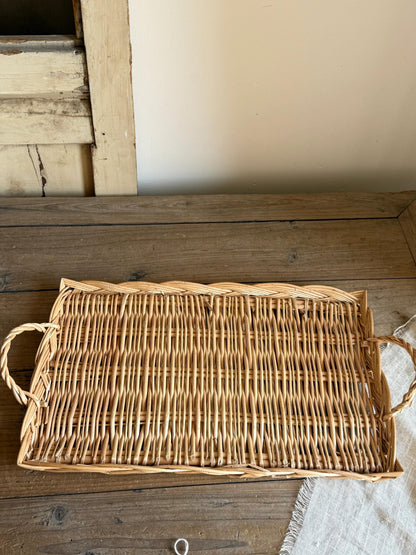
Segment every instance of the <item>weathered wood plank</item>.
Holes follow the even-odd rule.
[[[30,200],[9,203],[6,198],[0,213],[8,225],[31,225],[33,221],[22,206],[33,207],[39,228],[6,227],[0,230],[0,336],[20,322],[46,320],[57,291],[6,292],[14,289],[57,287],[55,277],[69,271],[72,278],[140,279],[142,267],[148,264],[150,271],[144,279],[196,278],[201,281],[227,280],[256,281],[283,280],[301,282],[296,275],[309,282],[319,279],[345,290],[369,289],[369,305],[373,307],[377,334],[389,333],[416,311],[416,276],[412,260],[397,220],[376,220],[196,225],[95,226],[82,227],[70,222],[70,213],[83,206],[76,202],[67,210],[53,214],[54,201],[46,201],[57,226],[45,220],[41,204]],[[191,543],[191,552],[269,553],[278,552],[299,486],[299,481],[243,483],[235,479],[191,476],[138,476],[58,475],[25,471],[15,466],[23,411],[2,381],[0,388],[0,499],[0,510],[5,515],[0,533],[5,552],[83,553],[103,551],[142,552],[170,552],[174,539],[184,535]],[[11,368],[30,369],[39,334],[26,334],[14,343],[10,356]],[[12,371],[19,382],[26,388],[32,371]],[[93,202],[83,215],[85,225],[94,223],[88,212],[100,209]],[[238,221],[238,215],[229,211],[231,221]],[[205,484],[209,487],[172,487]],[[341,282],[342,272],[352,279]],[[58,227],[67,217],[68,227]],[[222,212],[217,204],[213,217]],[[260,203],[256,212],[262,217]],[[60,206],[71,200],[57,201]],[[404,279],[390,279],[399,274]],[[134,216],[134,207],[127,212]],[[176,206],[177,218],[182,216]],[[77,494],[63,497],[62,493]]]
[[[397,220],[370,220],[256,223],[123,226],[22,227],[16,228],[5,227],[0,229],[0,271],[4,291],[55,289],[61,277],[119,282],[138,279],[149,281],[182,280],[205,282],[230,281],[288,281],[311,280],[405,278],[416,277],[416,269]]]
[[[93,182],[91,156],[89,145],[67,144],[61,145],[22,145],[0,146],[0,195],[7,195],[12,197],[23,196],[66,196],[70,195],[83,196],[93,194]],[[0,226],[3,221],[0,215]],[[10,200],[16,202],[15,198]]]
[[[178,223],[299,220],[377,218],[395,218],[416,198],[416,191],[393,193],[346,193],[287,195],[237,195],[177,196],[145,196],[136,198],[112,197],[102,197],[86,199],[19,199],[0,199],[0,225],[43,225],[111,224]]]
[[[236,478],[221,477],[172,475],[112,476],[85,474],[76,475],[70,474],[65,476],[39,472],[30,472],[17,467],[16,462],[19,445],[19,435],[24,411],[4,384],[0,379],[0,471],[2,478],[0,482],[0,498],[37,496],[48,494],[94,492],[113,490],[124,490],[136,487],[139,482],[141,488],[168,487],[174,485],[185,485],[234,482]],[[405,279],[401,280],[386,280],[323,282],[348,291],[367,289],[369,305],[373,310],[376,335],[389,335],[396,328],[416,313],[416,279]],[[25,322],[46,322],[52,305],[58,291],[35,291],[28,293],[0,294],[0,341],[14,327]],[[36,333],[26,333],[14,340],[9,356],[10,366],[13,376],[24,389],[29,388],[35,354],[40,341],[40,335]]]
[[[82,18],[81,11],[81,3],[80,5],[81,0],[72,0],[74,16],[75,28],[77,38],[82,38],[83,36]]]
[[[42,97],[59,94],[64,95],[80,95],[88,92],[88,83],[84,48],[52,43],[50,48],[34,49],[33,44],[27,42],[18,44],[12,43],[0,44],[0,99],[7,97]]]
[[[82,39],[67,35],[0,35],[0,50],[9,47],[18,49],[23,47],[26,49],[32,49],[37,51],[64,48],[72,48],[81,47],[83,43]]]
[[[403,212],[399,217],[399,221],[410,250],[416,263],[416,201],[413,201]]]
[[[251,554],[278,553],[295,500],[298,488],[291,482],[267,482],[187,488],[178,487],[166,490],[137,490],[128,492],[54,497],[42,499],[1,501],[0,506],[3,515],[0,524],[5,553],[58,553],[62,555],[117,552],[128,553],[171,553],[176,539],[183,536],[189,541],[191,553],[208,553]]]
[[[9,98],[0,100],[0,144],[7,145],[48,144],[61,144],[70,143],[89,144],[93,142],[93,135],[91,121],[90,101],[86,98],[61,99],[57,98]]]
[[[86,50],[95,140],[93,151],[93,160],[95,191],[96,195],[118,194],[123,195],[137,195],[137,178],[134,117],[131,76],[131,57],[128,0],[82,0],[81,4],[84,36]]]
[[[90,148],[85,146],[93,141],[90,104],[88,97],[88,85],[85,52],[79,40],[66,37],[3,37],[0,41],[0,144],[0,149],[0,195],[27,195],[44,196],[48,194],[84,195],[92,194],[92,168]]]

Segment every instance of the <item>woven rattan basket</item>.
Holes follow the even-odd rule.
[[[380,343],[391,342],[406,348],[416,364],[416,353],[408,343],[393,337],[374,337],[371,309],[367,308],[365,292],[348,293],[329,287],[302,287],[272,283],[251,286],[231,283],[204,285],[184,282],[111,284],[99,282],[75,282],[64,279],[47,324],[24,324],[8,334],[1,349],[1,374],[19,402],[28,405],[22,428],[18,465],[30,469],[61,471],[138,472],[198,472],[256,477],[267,476],[292,477],[316,476],[347,477],[372,481],[399,476],[403,471],[395,456],[395,415],[411,402],[416,389],[416,379],[398,406],[391,408],[389,389],[380,367]],[[26,330],[44,331],[29,392],[21,390],[9,373],[7,356],[13,337]]]

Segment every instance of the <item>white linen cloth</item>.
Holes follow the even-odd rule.
[[[396,427],[397,457],[404,470],[404,474],[399,478],[376,483],[370,483],[347,479],[332,479],[318,478],[306,479],[299,493],[290,525],[281,550],[281,555],[323,555],[327,554],[348,555],[362,554],[375,555],[416,554],[416,400],[413,406],[405,408],[403,412],[396,417]],[[393,407],[398,403],[414,378],[415,371],[410,357],[405,350],[390,343],[381,353],[381,363],[390,387]],[[416,348],[416,314],[403,326],[395,331],[395,335],[403,339]]]

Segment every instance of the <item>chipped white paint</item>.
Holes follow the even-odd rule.
[[[37,42],[17,43],[13,42],[7,43],[0,43],[0,98],[13,97],[44,96],[60,94],[77,96],[88,92],[86,70],[85,53],[81,47],[77,46],[75,41],[69,44],[63,41],[63,46],[57,40],[46,50],[43,42]]]
[[[88,145],[66,144],[68,145],[38,145],[0,146],[0,196],[81,196],[93,194],[93,185],[90,149]]]
[[[89,143],[93,141],[90,107],[88,93],[85,54],[80,41],[66,37],[52,36],[48,37],[0,38],[0,195],[17,196],[86,195],[93,194],[91,158]]]
[[[42,144],[58,144],[77,143],[90,144],[94,140],[91,121],[90,105],[88,99],[78,98],[74,99],[48,98],[9,98],[0,100],[0,144],[7,145]]]

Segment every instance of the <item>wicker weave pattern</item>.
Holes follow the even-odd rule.
[[[269,473],[302,475],[320,473],[378,479],[389,473],[393,477],[402,470],[395,459],[394,428],[387,385],[380,371],[378,342],[373,339],[371,315],[363,294],[349,294],[330,288],[300,288],[275,284],[248,286],[233,284],[129,284],[76,283],[65,281],[50,318],[58,330],[51,328],[40,346],[37,367],[31,387],[31,397],[22,431],[22,446],[19,458],[21,465],[46,469],[64,469],[167,471],[182,469],[215,473],[237,473],[255,476]]]

